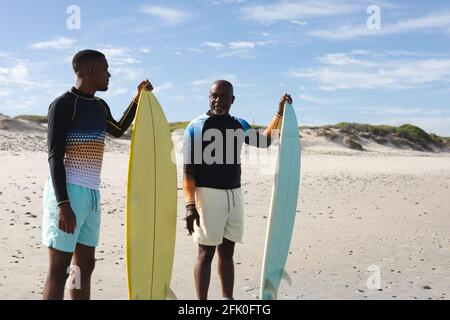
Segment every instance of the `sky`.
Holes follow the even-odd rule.
[[[23,114],[45,115],[51,102],[75,84],[75,77],[71,65],[73,54],[87,48],[103,51],[108,59],[112,76],[109,91],[97,94],[108,102],[115,118],[119,118],[133,97],[139,81],[149,78],[169,121],[188,121],[207,111],[210,84],[216,79],[226,79],[234,83],[236,100],[230,113],[256,124],[266,125],[277,110],[278,101],[285,92],[291,94],[300,125],[319,125],[345,122],[397,125],[410,123],[437,134],[450,137],[450,1],[437,1],[285,0],[256,1],[246,0],[124,1],[46,0],[38,1],[26,0],[0,1],[0,113],[12,116]]]

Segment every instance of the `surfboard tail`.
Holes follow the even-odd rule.
[[[283,269],[282,276],[281,278],[287,282],[290,287],[292,284],[292,280],[290,276],[285,269],[284,271]]]
[[[277,290],[273,284],[270,280],[266,280],[266,283],[262,291],[261,296],[261,300],[277,300]]]
[[[169,287],[167,287],[166,290],[166,299],[169,300],[178,300],[178,299],[174,291]]]

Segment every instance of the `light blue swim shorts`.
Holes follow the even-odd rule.
[[[42,244],[64,252],[74,252],[76,247],[77,243],[91,247],[98,246],[101,216],[100,213],[100,191],[72,184],[66,184],[71,207],[76,216],[76,228],[74,234],[67,233],[59,229],[58,224],[58,208],[55,193],[53,187],[51,178],[48,179],[44,189],[43,198]]]

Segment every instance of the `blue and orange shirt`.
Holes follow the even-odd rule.
[[[218,116],[209,111],[190,122],[185,131],[183,147],[184,170],[183,183],[184,196],[186,206],[195,203],[195,197],[194,195],[196,187],[205,187],[219,189],[233,189],[241,187],[241,151],[244,143],[261,148],[266,148],[270,146],[271,142],[271,131],[278,128],[281,122],[281,117],[276,115],[264,133],[252,128],[246,120],[228,115]]]
[[[128,107],[120,121],[116,122],[111,115],[110,108],[104,100],[72,88],[71,90],[65,93],[53,101],[49,108],[48,117],[48,158],[53,185],[58,203],[68,201],[66,182],[96,190],[99,190],[106,132],[115,137],[121,137],[133,121],[136,112],[137,102],[133,100]]]

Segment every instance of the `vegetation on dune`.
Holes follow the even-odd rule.
[[[360,133],[366,133],[381,137],[385,137],[389,135],[393,135],[410,140],[423,141],[432,143],[439,145],[450,141],[450,137],[441,137],[435,134],[425,132],[424,130],[416,126],[409,124],[405,124],[398,127],[385,125],[376,125],[353,123],[345,122],[341,122],[334,125],[314,126],[304,126],[303,129],[338,129],[342,132],[347,133],[355,132]]]
[[[36,122],[43,124],[43,123],[47,123],[47,116],[31,115],[20,115],[13,118],[15,119],[24,120]]]
[[[430,135],[420,128],[409,124],[405,124],[397,128],[396,133],[400,136],[406,138],[419,139],[431,142],[432,140],[430,136]]]
[[[174,130],[182,129],[184,130],[187,126],[190,123],[187,121],[183,121],[185,122],[173,122],[169,123],[170,125],[171,132],[172,131],[176,131]]]
[[[389,134],[395,133],[396,129],[396,127],[384,125],[377,125],[361,124],[355,123],[341,122],[330,127],[337,129],[341,129],[341,131],[351,131],[364,132],[371,133],[375,135],[384,137],[388,135]]]

